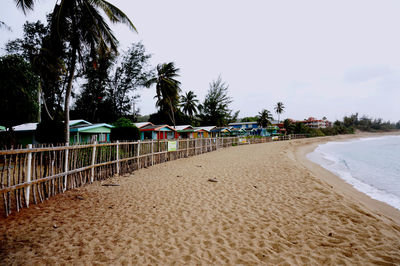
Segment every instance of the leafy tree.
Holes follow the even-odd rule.
[[[24,32],[23,37],[7,42],[5,48],[6,52],[10,54],[18,54],[31,64],[34,73],[40,77],[40,91],[42,103],[45,111],[47,111],[42,113],[42,119],[50,118],[52,121],[55,117],[62,120],[62,102],[63,100],[62,77],[65,73],[63,60],[66,56],[64,47],[58,42],[51,40],[50,34],[51,22],[49,26],[45,25],[39,21],[31,23],[27,21],[23,27]],[[50,23],[50,16],[48,16]]]
[[[257,122],[258,118],[259,117],[255,116],[253,117],[245,117],[240,120],[242,122]]]
[[[114,74],[111,78],[109,86],[106,92],[106,100],[107,112],[112,114],[114,119],[124,116],[132,115],[131,108],[134,102],[139,96],[132,94],[145,85],[146,81],[152,76],[154,75],[153,71],[150,66],[149,62],[151,55],[147,54],[144,45],[140,43],[133,43],[124,55],[120,64],[116,69]],[[137,115],[135,112],[133,116]]]
[[[294,134],[295,132],[295,124],[289,119],[285,119],[283,125],[286,130],[286,133],[289,134]]]
[[[52,14],[52,20],[53,24],[52,33],[53,39],[57,39],[63,43],[68,44],[69,50],[69,58],[67,66],[68,75],[66,81],[64,103],[64,111],[65,115],[64,120],[64,124],[65,141],[69,142],[69,106],[73,83],[79,57],[85,49],[89,50],[95,64],[98,54],[103,54],[107,51],[117,52],[117,40],[105,20],[100,10],[102,10],[111,22],[116,23],[124,23],[130,26],[132,30],[136,30],[132,23],[126,15],[114,5],[104,0],[98,0],[94,1],[88,0],[73,1],[61,0],[55,7]],[[17,6],[21,8],[25,13],[27,9],[32,9],[34,4],[34,0],[16,0]]]
[[[131,117],[138,114],[132,112],[132,106],[134,102],[139,96],[132,94],[145,84],[144,83],[152,74],[148,61],[151,57],[146,52],[144,46],[140,43],[133,43],[126,53],[125,51],[119,64],[116,68],[113,75],[111,75],[112,66],[118,62],[118,58],[109,53],[104,55],[99,58],[95,65],[97,67],[92,67],[93,62],[88,55],[86,62],[86,66],[83,75],[86,79],[83,90],[79,96],[71,113],[72,117],[85,119],[91,121],[98,122],[103,121],[110,122],[122,117]]]
[[[186,92],[184,96],[183,94],[181,97],[181,105],[183,113],[184,113],[189,116],[191,120],[193,119],[193,115],[197,114],[197,106],[199,101],[196,98],[196,96],[193,91],[188,91],[190,92]]]
[[[75,119],[82,119],[94,122],[110,122],[116,120],[109,117],[114,113],[115,107],[105,104],[106,98],[106,94],[110,81],[109,74],[110,68],[113,64],[115,59],[113,55],[109,53],[107,53],[98,58],[94,68],[93,65],[93,61],[89,55],[86,56],[84,72],[82,77],[86,78],[86,82],[82,85],[83,89],[76,100],[75,105],[71,111],[71,116]],[[109,119],[104,119],[104,115]]]
[[[353,114],[349,117],[345,116],[343,119],[343,123],[345,127],[353,127],[357,126],[358,122],[358,113],[354,114]]]
[[[259,111],[258,119],[257,121],[259,126],[265,128],[271,124],[271,120],[273,119],[271,112],[265,109],[263,109],[260,113]]]
[[[202,125],[214,125],[219,127],[224,126],[231,122],[236,121],[239,112],[237,111],[232,116],[232,111],[233,110],[229,109],[229,104],[232,103],[232,98],[228,96],[228,90],[229,86],[224,82],[222,80],[219,76],[218,79],[211,82],[208,92],[205,98],[203,103],[199,107],[199,117]]]
[[[38,77],[33,72],[29,63],[24,60],[21,56],[15,55],[7,55],[0,58],[0,125],[3,125],[9,129],[16,125],[29,122],[33,122],[38,120]]]
[[[156,85],[156,96],[153,98],[157,98],[156,106],[159,107],[159,110],[165,113],[167,113],[174,126],[176,125],[175,116],[179,102],[180,82],[176,79],[178,76],[179,68],[176,68],[173,62],[169,62],[171,63],[166,63],[157,65],[157,72],[156,76],[147,80],[145,84],[148,88],[154,84]]]
[[[134,127],[134,125],[132,121],[130,119],[126,118],[120,118],[115,122],[114,121],[113,126],[118,127]]]
[[[283,103],[282,102],[278,102],[275,107],[275,109],[274,107],[275,111],[278,115],[278,124],[280,121],[280,116],[284,111],[285,107]]]

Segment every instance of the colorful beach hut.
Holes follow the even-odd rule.
[[[226,127],[217,127],[211,130],[211,136],[214,137],[222,137],[229,136],[230,134],[230,129]]]
[[[139,129],[141,134],[141,140],[150,139],[156,140],[165,139],[174,139],[176,130],[168,125],[156,125],[150,124],[152,125],[147,125],[140,128]]]
[[[212,130],[217,127],[213,126],[205,126],[203,127],[198,127],[194,128],[193,138],[207,138],[211,137],[211,130]]]
[[[111,130],[113,126],[105,123],[95,124],[81,124],[79,123],[73,126],[70,126],[70,144],[90,143],[94,143],[92,142],[96,141],[100,143],[110,142],[110,136]]]
[[[175,138],[193,138],[194,128],[190,125],[179,125],[175,127],[176,131],[177,131],[176,134]]]

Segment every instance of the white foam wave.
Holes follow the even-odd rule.
[[[340,157],[341,156],[332,152],[326,152],[329,150],[329,146],[345,144],[348,144],[348,142],[330,142],[325,144],[319,145],[313,152],[308,154],[307,157],[310,160],[320,165],[324,168],[328,170],[338,176],[346,182],[353,186],[357,190],[366,194],[372,198],[386,203],[400,210],[400,197],[390,193],[382,189],[377,188],[370,184],[368,184],[354,177],[351,173],[348,165],[345,159]],[[377,138],[365,138],[356,140],[352,140],[351,142],[360,141],[367,141],[381,139],[382,137]],[[400,136],[393,136],[399,138]],[[389,137],[388,135],[383,138]]]

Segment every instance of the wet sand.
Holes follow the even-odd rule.
[[[159,264],[163,265],[202,264],[206,265],[233,264],[261,265],[292,264],[372,264],[391,265],[400,264],[400,225],[399,212],[383,203],[369,202],[364,194],[356,196],[356,191],[333,175],[305,159],[304,154],[318,144],[347,136],[307,139],[233,147],[198,156],[174,161],[140,170],[131,175],[112,178],[102,183],[115,183],[121,185],[105,187],[99,182],[57,196],[42,204],[32,206],[6,219],[0,217],[0,264]],[[208,182],[212,177],[219,182]]]

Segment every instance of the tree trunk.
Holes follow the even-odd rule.
[[[64,129],[65,143],[69,143],[70,136],[69,125],[69,120],[70,122],[69,115],[69,106],[73,80],[74,79],[74,75],[76,64],[76,47],[74,46],[72,50],[72,57],[71,64],[69,72],[68,81],[65,95],[64,116]]]

